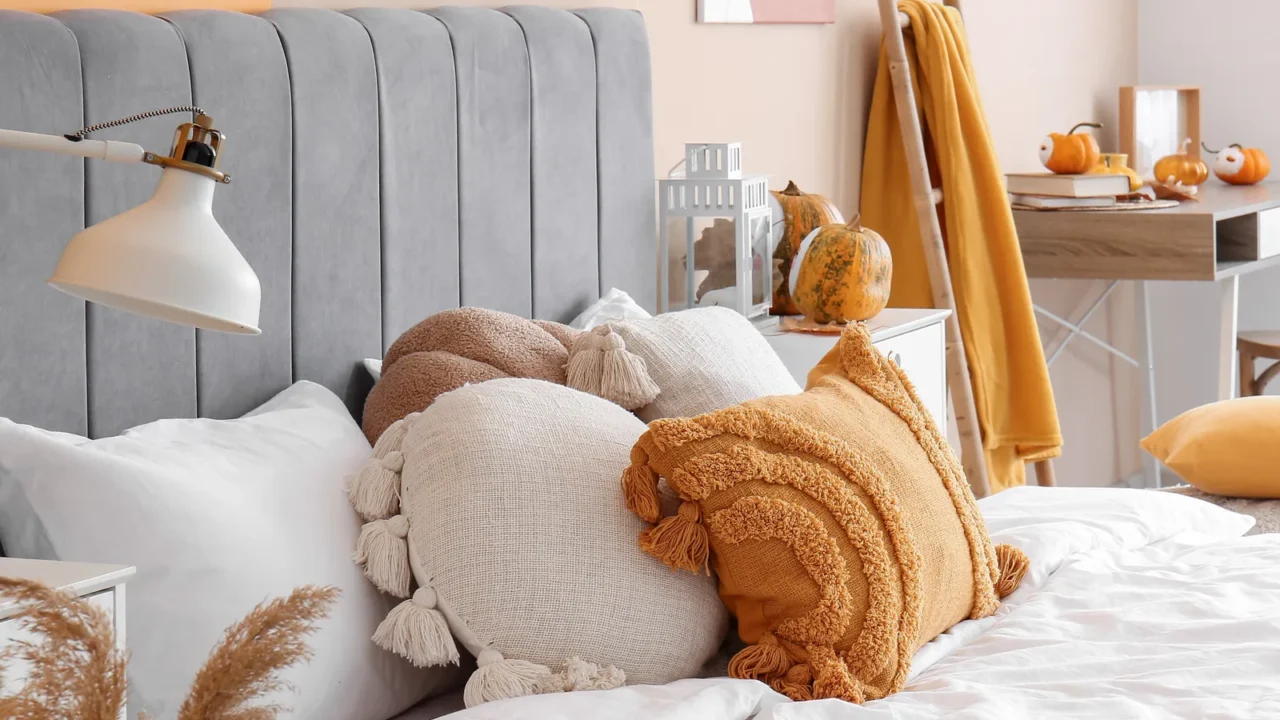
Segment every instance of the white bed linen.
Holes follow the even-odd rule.
[[[725,679],[687,680],[660,687],[629,687],[606,692],[547,695],[488,704],[450,716],[459,720],[606,718],[621,720],[821,720],[875,718],[1028,718],[1071,717],[1139,718],[1280,717],[1280,534],[1244,537],[1254,519],[1176,494],[1107,489],[1021,488],[979,501],[994,541],[1013,543],[1026,551],[1033,565],[1023,583],[992,618],[962,623],[922,648],[914,658],[911,679],[903,693],[859,706],[833,700],[794,703],[756,682]]]

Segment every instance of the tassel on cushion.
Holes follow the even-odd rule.
[[[628,410],[636,410],[653,402],[660,393],[660,389],[652,379],[647,369],[647,364],[643,358],[627,350],[621,336],[611,331],[605,338],[610,347],[604,354],[601,396],[612,401]]]
[[[621,481],[624,498],[627,507],[644,521],[650,523],[657,523],[661,516],[662,509],[658,489],[658,475],[648,466],[648,454],[637,445],[631,451],[631,465],[624,470]]]
[[[367,521],[384,519],[396,514],[399,509],[401,472],[404,464],[404,457],[398,449],[387,453],[381,458],[375,457],[368,460],[358,473],[349,479],[348,494],[351,505],[361,517]]]
[[[421,413],[411,413],[390,425],[379,437],[373,448],[373,456],[358,473],[348,479],[348,497],[354,509],[367,522],[391,517],[399,511],[400,474],[404,463],[401,447],[410,425]]]
[[[1023,551],[1011,545],[1004,544],[995,547],[999,572],[999,577],[995,584],[995,589],[998,597],[1002,599],[1013,593],[1018,587],[1029,568],[1029,559]]]
[[[611,665],[602,667],[594,663],[586,662],[575,656],[566,661],[564,669],[549,676],[539,684],[538,693],[568,692],[577,691],[606,690],[623,686],[626,681],[625,672]]]
[[[396,597],[409,598],[412,573],[408,557],[407,535],[410,523],[401,515],[397,515],[385,520],[372,521],[363,526],[353,558],[356,563],[362,566],[367,577],[381,590]]]
[[[477,670],[469,677],[464,690],[464,703],[468,709],[486,702],[536,694],[540,688],[546,687],[552,674],[547,667],[521,660],[507,660],[496,650],[484,649],[477,659]]]
[[[772,680],[769,684],[776,691],[798,702],[808,701],[814,699],[813,692],[813,679],[811,671],[807,664],[799,664],[790,668],[782,678]]]
[[[383,458],[388,452],[401,450],[402,443],[412,423],[421,413],[415,412],[407,415],[391,424],[379,437],[373,448],[374,457]]]
[[[649,375],[644,359],[626,349],[623,338],[607,326],[601,326],[574,339],[566,368],[567,386],[608,400],[628,410],[636,410],[652,402],[661,391]]]
[[[433,588],[418,588],[411,599],[400,603],[378,627],[372,639],[380,647],[407,659],[416,667],[422,668],[450,664],[459,665],[459,652],[443,615],[437,608],[437,595]]]
[[[566,385],[571,388],[594,395],[600,396],[600,388],[603,378],[603,352],[601,338],[593,332],[586,332],[574,338],[568,357],[566,368]]]
[[[781,647],[773,633],[766,632],[756,643],[741,650],[733,656],[728,665],[728,670],[730,677],[741,679],[750,679],[766,681],[784,676],[792,667],[792,662],[785,649]]]
[[[688,570],[696,574],[705,570],[709,574],[708,562],[710,545],[707,530],[700,522],[701,515],[697,505],[691,502],[685,502],[680,505],[676,515],[667,517],[655,526],[645,530],[638,536],[641,549],[658,559],[671,568]]]

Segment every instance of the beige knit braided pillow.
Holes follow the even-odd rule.
[[[606,400],[556,384],[528,379],[500,379],[460,388],[438,397],[429,408],[395,423],[380,437],[364,476],[393,476],[399,491],[363,530],[355,558],[381,590],[408,599],[392,612],[373,637],[378,644],[423,666],[460,662],[455,639],[479,659],[465,691],[466,705],[539,692],[616,687],[623,683],[663,683],[694,675],[720,645],[727,617],[711,577],[671,572],[635,544],[644,523],[627,510],[617,479],[629,461],[631,447],[646,428],[634,415]]]

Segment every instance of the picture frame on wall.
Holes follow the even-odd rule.
[[[1154,163],[1164,156],[1182,152],[1185,144],[1187,153],[1194,158],[1200,158],[1201,138],[1201,88],[1189,86],[1125,86],[1120,88],[1119,99],[1120,121],[1119,136],[1120,152],[1128,154],[1129,164],[1143,179],[1152,179]]]
[[[835,22],[835,0],[697,0],[697,19],[701,23],[724,24],[830,24]]]

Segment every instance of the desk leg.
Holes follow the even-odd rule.
[[[1142,378],[1142,406],[1140,412],[1140,424],[1142,437],[1146,437],[1155,431],[1158,423],[1153,339],[1149,285],[1149,281],[1138,281],[1137,301],[1139,306],[1140,356],[1139,372]],[[1149,487],[1161,488],[1162,482],[1160,465],[1153,455],[1140,450],[1142,456],[1144,484]]]
[[[1218,379],[1218,400],[1232,399],[1237,385],[1235,375],[1238,368],[1235,354],[1238,329],[1239,276],[1232,276],[1219,282],[1221,318],[1220,325]]]

